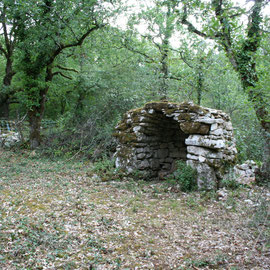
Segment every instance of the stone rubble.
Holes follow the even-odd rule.
[[[216,187],[218,183],[226,173],[226,168],[230,165],[234,164],[237,152],[233,135],[233,130],[230,118],[227,114],[219,110],[201,107],[192,103],[174,103],[164,101],[160,102],[153,102],[147,103],[144,107],[128,111],[124,116],[123,120],[117,125],[115,135],[119,143],[115,154],[116,160],[116,166],[131,172],[135,170],[143,171],[150,178],[162,178],[175,170],[175,162],[178,160],[183,160],[197,170],[198,174],[197,181],[199,188],[211,189]]]
[[[9,132],[0,134],[0,146],[2,147],[6,147],[8,148],[14,145],[20,141],[20,137],[18,132],[14,132],[10,131]]]
[[[258,168],[257,164],[252,160],[247,160],[242,164],[240,165],[238,164],[234,166],[234,172],[237,182],[239,182],[241,184],[248,185],[250,186],[255,183],[255,173]]]

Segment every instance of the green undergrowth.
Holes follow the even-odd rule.
[[[178,161],[176,164],[176,169],[173,174],[167,177],[167,183],[173,185],[178,185],[181,191],[186,192],[196,191],[197,189],[197,181],[196,183],[197,173],[195,169],[194,169],[183,161]]]

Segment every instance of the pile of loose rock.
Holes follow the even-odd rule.
[[[173,103],[172,102],[152,102],[148,103],[142,108],[128,111],[125,115],[123,119],[116,128],[115,136],[119,143],[115,154],[116,160],[116,166],[131,172],[135,170],[139,170],[145,173],[150,178],[162,178],[175,170],[175,164],[177,160],[183,160],[197,170],[198,174],[197,182],[200,188],[214,188],[226,173],[226,168],[234,163],[236,155],[235,141],[233,137],[233,129],[229,116],[225,113],[221,111],[203,107],[190,103]]]
[[[248,160],[244,163],[240,165],[237,164],[234,168],[234,172],[237,182],[239,182],[241,184],[248,185],[253,185],[251,184],[255,183],[255,174],[257,169],[258,171],[258,167],[256,163],[252,160]]]
[[[8,131],[10,132],[0,134],[0,146],[3,147],[10,147],[14,145],[21,140],[20,139],[19,133],[11,131]]]

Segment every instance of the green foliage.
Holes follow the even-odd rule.
[[[263,161],[263,152],[265,143],[260,126],[259,127],[259,122],[256,118],[255,112],[254,111],[248,102],[245,102],[246,106],[241,110],[241,114],[235,115],[233,119],[233,124],[235,129],[234,134],[236,141],[236,145],[238,152],[238,163],[242,163],[247,160],[254,160],[258,162]]]
[[[92,177],[94,176],[96,177],[97,176],[101,181],[105,181],[118,180],[122,179],[124,175],[124,173],[120,170],[116,168],[115,167],[115,160],[113,159],[109,159],[105,157],[103,157],[103,158],[94,163],[93,166],[89,172],[88,175]]]
[[[183,161],[177,161],[176,168],[177,168],[175,172],[167,178],[167,183],[168,183],[172,185],[179,185],[181,191],[186,192],[194,191],[197,190],[197,173],[195,169],[194,169],[189,165],[188,165]]]
[[[230,179],[225,179],[221,181],[221,185],[226,188],[231,190],[235,190],[240,187],[240,185],[236,180],[235,178],[228,178]]]
[[[106,173],[111,171],[115,169],[115,161],[113,160],[111,160],[104,158],[94,163],[94,166],[93,171],[97,173]]]

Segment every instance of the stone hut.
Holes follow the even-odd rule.
[[[124,169],[131,173],[132,171],[137,170],[142,171],[149,178],[158,179],[162,179],[175,170],[175,162],[178,160],[183,160],[197,170],[198,174],[197,180],[199,188],[214,188],[224,176],[229,165],[234,163],[237,151],[235,145],[235,141],[233,137],[233,130],[230,118],[227,114],[219,110],[201,107],[192,103],[173,103],[165,101],[149,102],[144,107],[128,111],[124,116],[123,120],[117,125],[115,135],[119,143],[115,154],[116,160],[116,167]]]

